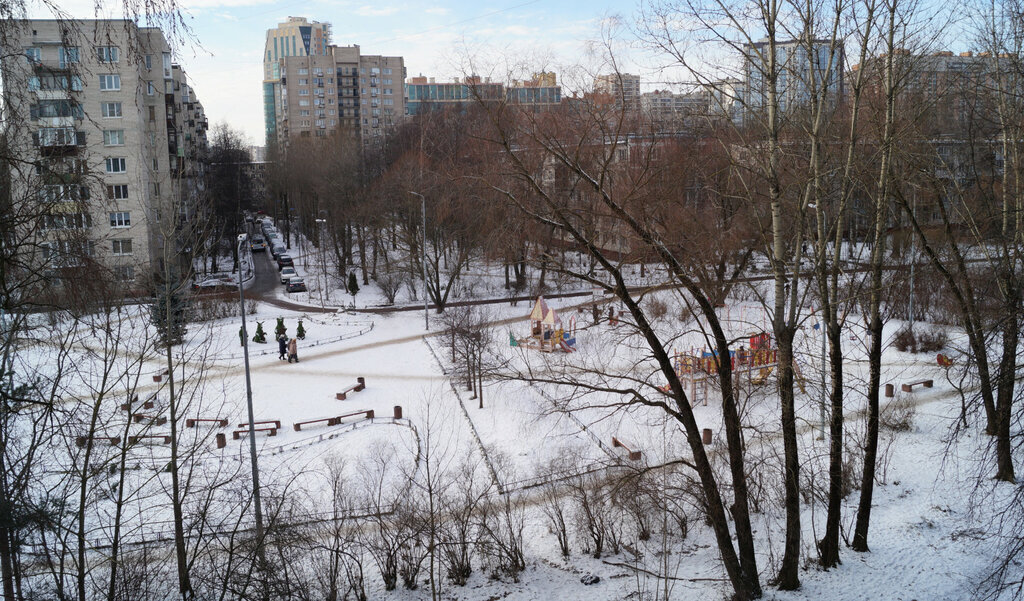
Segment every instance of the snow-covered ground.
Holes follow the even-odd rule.
[[[480,310],[495,324],[487,360],[497,375],[486,380],[482,409],[451,373],[453,367],[437,315],[425,332],[422,313],[304,313],[262,304],[246,320],[250,336],[261,321],[269,343],[249,345],[252,399],[256,421],[280,420],[274,436],[258,433],[261,483],[271,491],[302,490],[312,506],[325,505],[328,465],[342,465],[350,479],[389,446],[399,474],[418,474],[426,435],[443,439],[449,456],[465,456],[482,447],[507,490],[523,489],[560,458],[572,457],[577,470],[596,469],[623,461],[623,450],[613,446],[613,437],[643,454],[639,465],[657,466],[689,455],[681,429],[658,408],[629,403],[630,395],[609,391],[638,387],[657,399],[654,387],[664,384],[650,356],[626,324],[593,323],[589,310],[577,312],[586,298],[549,299],[550,306],[578,322],[576,352],[547,354],[508,345],[509,338],[527,335],[530,303],[497,303]],[[995,499],[973,485],[986,470],[985,437],[976,430],[953,441],[947,436],[959,413],[960,399],[933,358],[889,350],[885,352],[883,383],[932,378],[936,386],[884,400],[911,408],[908,431],[884,430],[870,553],[858,554],[844,548],[841,567],[825,572],[807,560],[800,592],[782,593],[766,586],[768,599],[968,599],[997,547],[982,535]],[[446,588],[446,599],[591,599],[655,598],[661,585],[641,573],[615,564],[630,563],[669,574],[670,599],[722,598],[727,592],[711,535],[703,524],[694,524],[687,539],[665,542],[672,553],[655,558],[651,541],[642,560],[626,552],[596,560],[579,551],[563,561],[537,504],[529,504],[526,531],[528,569],[517,582],[494,581],[477,572],[465,588]],[[238,317],[192,326],[187,344],[174,350],[180,363],[179,392],[186,400],[180,418],[228,419],[228,427],[206,425],[182,430],[196,477],[221,478],[244,490],[249,467],[247,436],[231,437],[246,421],[246,386]],[[818,438],[820,419],[820,333],[809,314],[797,340],[803,390],[797,406],[808,488],[823,487],[827,448]],[[161,470],[170,454],[160,438],[131,450],[129,484],[146,491],[134,500],[129,518],[146,537],[167,534],[166,503],[154,502],[169,485]],[[778,464],[778,407],[769,377],[759,386],[747,379],[742,385],[744,420],[751,425],[751,457],[762,458],[765,472]],[[862,414],[867,371],[864,327],[851,320],[845,340],[850,446],[864,427]],[[696,325],[666,291],[655,295],[670,307],[654,324],[673,349],[688,352],[708,347]],[[754,514],[763,582],[768,582],[777,564],[782,532],[778,509]],[[769,321],[758,304],[736,301],[720,311],[729,336],[740,338],[761,332]],[[152,381],[164,368],[162,357],[147,356],[135,392],[142,400],[156,395],[152,416],[166,415],[168,376]],[[105,404],[99,419],[106,435],[166,434],[164,424],[128,424],[124,412]],[[279,316],[293,336],[300,317],[308,334],[299,344],[299,363],[280,361],[273,336]],[[825,526],[823,505],[807,502],[804,517],[804,557],[815,557],[814,542]],[[695,405],[697,423],[713,432],[712,454],[718,453],[721,419],[712,389],[709,403]],[[857,491],[846,498],[843,533],[851,536]],[[337,425],[311,425],[296,432],[295,423],[352,414]],[[320,304],[315,284],[307,295],[280,295],[293,301]],[[94,360],[98,342],[84,338],[81,360]],[[601,583],[585,588],[578,579],[585,571],[601,575]],[[363,377],[367,388],[339,400],[336,395],[357,383]],[[392,598],[430,598],[427,591],[389,593]],[[572,379],[601,384],[597,393],[570,384]],[[379,293],[366,289],[359,306],[376,304]],[[294,253],[301,271],[314,263],[298,249]],[[767,473],[762,485],[770,489],[780,474]],[[890,339],[902,325],[891,321],[885,330]],[[214,435],[226,434],[226,447],[216,449]],[[136,357],[142,350],[124,347],[117,352]],[[97,447],[97,453],[115,455],[116,447]],[[373,592],[381,585],[370,575],[367,584]],[[360,419],[372,410],[374,420]]]

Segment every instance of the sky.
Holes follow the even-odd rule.
[[[262,60],[266,31],[292,15],[333,24],[332,42],[337,45],[359,44],[362,53],[404,57],[408,77],[423,74],[444,82],[469,71],[501,77],[511,69],[520,72],[555,70],[571,90],[574,81],[587,79],[569,65],[586,65],[586,74],[611,71],[593,50],[604,25],[620,15],[624,24],[633,20],[638,7],[633,0],[499,0],[495,2],[475,2],[471,0],[437,0],[427,3],[398,0],[357,1],[188,0],[178,0],[194,38],[177,46],[175,59],[191,79],[212,126],[223,122],[243,132],[255,145],[263,145]],[[93,0],[61,0],[60,7],[76,18],[97,18]],[[118,16],[118,1],[101,0],[106,5],[99,10],[102,16]],[[53,18],[38,6],[29,10],[33,18]],[[627,64],[623,71],[644,72],[635,64]],[[474,56],[471,68],[463,57]]]

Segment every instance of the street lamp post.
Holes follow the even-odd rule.
[[[421,256],[421,262],[423,282],[424,311],[425,329],[429,331],[429,312],[426,271],[426,255],[425,251],[426,243],[426,229],[425,206],[425,196],[417,192],[409,191],[410,194],[417,196],[421,199],[422,233]]]
[[[324,280],[324,284],[320,291],[321,305],[325,307],[324,296],[324,291],[329,287],[329,280],[326,267],[325,242],[325,237],[326,219],[322,218],[318,218],[314,220],[318,225],[319,241],[318,239],[321,261],[321,271],[323,272]],[[328,293],[328,301],[329,299],[329,291]]]
[[[242,323],[242,333],[249,432],[249,441],[255,514],[258,560],[259,558],[261,568],[265,568],[266,564],[264,548],[264,534],[257,454],[255,436],[255,430],[248,346],[249,339],[247,333],[245,319],[245,305],[243,279],[240,270],[238,284],[240,308]],[[247,234],[240,234],[238,238],[238,252],[240,257],[247,238]]]

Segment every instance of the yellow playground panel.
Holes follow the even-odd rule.
[[[570,317],[567,327],[563,327],[561,318],[556,311],[548,306],[543,296],[539,296],[528,318],[529,322],[529,336],[522,338],[516,338],[510,331],[510,346],[536,349],[546,352],[563,351],[561,352],[575,352],[576,336],[576,327],[575,316]]]

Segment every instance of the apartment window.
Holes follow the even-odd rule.
[[[151,185],[152,194],[155,196],[159,197],[160,195],[160,186],[159,182],[152,182]]]
[[[384,67],[383,72],[385,75],[391,75],[392,73],[392,69],[390,68],[385,68]]]
[[[159,161],[156,157],[152,161],[153,169],[154,173],[159,171]]]
[[[155,87],[152,81],[147,81],[147,95],[152,96],[155,94]]]
[[[59,64],[62,69],[74,64],[80,63],[79,48],[75,47],[61,47],[59,50]]]
[[[92,226],[91,216],[86,213],[63,213],[61,214],[49,215],[45,216],[44,225],[44,229],[63,230],[67,230],[84,229]]]
[[[107,173],[122,173],[126,171],[126,158],[105,158],[105,168]]]
[[[303,86],[307,85],[309,84],[309,80],[305,78],[303,79],[299,79],[298,81],[298,85]]]
[[[134,281],[135,277],[134,266],[128,265],[114,266],[114,273],[117,278],[122,281]]]
[[[104,102],[101,107],[102,109],[102,116],[105,118],[117,118],[122,117],[122,102]]]
[[[309,100],[302,99],[304,100],[299,100],[299,106],[301,107],[305,106],[306,107],[310,106]]]
[[[308,75],[308,69],[306,68],[302,68],[298,69],[298,75]]]
[[[106,146],[117,146],[124,145],[124,130],[106,130],[103,132],[104,144]]]
[[[112,241],[112,250],[114,256],[125,256],[132,255],[132,239],[116,239]]]
[[[169,79],[165,80],[165,94],[173,94],[174,90],[173,80]]]
[[[310,115],[310,111],[308,109],[304,109],[299,111],[299,115],[302,116],[308,116]]]
[[[155,121],[155,107],[151,106],[149,107],[148,108],[148,119],[151,123]]]
[[[298,91],[298,95],[301,96],[309,96],[309,90],[307,89],[299,89]]]
[[[383,90],[383,94],[386,95],[393,95],[393,89],[389,88],[386,88]]]
[[[116,91],[121,89],[121,82],[119,74],[101,74],[99,77],[101,91]]]
[[[394,100],[391,98],[387,98],[383,100],[383,104],[387,106],[391,106],[394,104]]]
[[[172,77],[172,66],[171,57],[170,53],[162,53],[163,75],[165,79]]]
[[[131,223],[130,212],[125,211],[123,212],[112,212],[109,214],[110,218],[110,226],[114,228],[123,228],[130,227]]]
[[[393,81],[391,78],[384,78],[381,82],[385,85],[392,85]]]
[[[108,199],[117,200],[124,200],[128,198],[128,185],[121,184],[123,185],[107,185],[107,195]]]
[[[25,55],[29,62],[37,63],[41,62],[41,49],[37,47],[30,47],[25,49]]]
[[[113,46],[101,46],[97,48],[97,56],[99,61],[105,63],[115,63],[119,61],[119,55],[118,48]]]
[[[152,55],[145,55],[144,61],[146,69],[148,70],[152,70]]]

